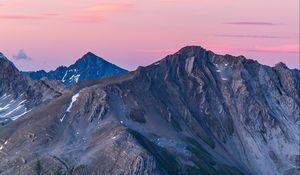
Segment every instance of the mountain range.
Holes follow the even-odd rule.
[[[120,74],[128,71],[126,70],[121,68],[101,58],[90,52],[87,53],[73,64],[68,67],[64,66],[60,66],[55,70],[47,72],[45,70],[33,71],[28,71],[30,72],[23,71],[22,73],[29,76],[30,77],[34,80],[39,80],[45,77],[50,80],[57,80],[62,81],[65,85],[69,86],[80,81],[84,79],[91,78],[98,78]]]
[[[171,55],[146,67],[139,67],[136,71],[126,72],[118,75],[80,81],[74,86],[65,86],[59,81],[51,81],[47,79],[33,80],[22,74],[3,55],[0,61],[0,111],[11,100],[5,100],[9,94],[13,100],[20,98],[27,100],[21,104],[29,105],[26,114],[0,128],[0,174],[62,174],[83,175],[87,174],[166,175],[294,175],[300,174],[300,71],[296,69],[289,69],[282,62],[273,67],[266,66],[242,56],[219,55],[198,46],[188,46]]]

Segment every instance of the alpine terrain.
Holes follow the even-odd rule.
[[[57,83],[44,80],[34,81],[22,76],[12,64],[5,59],[0,59],[0,113],[11,100],[20,105],[29,105],[26,109],[32,109],[29,113],[0,128],[0,174],[31,174],[110,175],[117,174],[134,175],[300,175],[300,71],[287,68],[282,62],[273,67],[265,66],[241,56],[219,55],[197,46],[189,46],[183,48],[176,53],[146,67],[139,67],[136,71],[128,72],[119,75],[82,81],[66,90]],[[81,69],[76,63],[69,68],[63,68],[56,79],[56,71],[45,74],[50,79],[64,80],[71,84],[70,76],[83,75],[81,71],[74,74],[76,69],[86,72],[95,71],[83,65]],[[87,54],[88,60],[93,62],[93,55]],[[35,105],[44,101],[49,101],[43,105]],[[18,114],[26,111],[23,106]],[[84,59],[77,62],[85,62]]]
[[[47,103],[53,99],[58,97],[62,95],[66,90],[63,84],[58,83],[60,82],[50,81],[44,79],[37,81],[32,80],[26,76],[22,75],[12,62],[11,62],[0,52],[0,127],[5,124],[27,113],[37,106],[42,104]]]
[[[90,52],[86,53],[81,59],[77,60],[75,63],[68,67],[62,66],[58,67],[56,70],[48,72],[41,70],[34,72],[21,72],[24,74],[29,76],[33,79],[35,80],[39,80],[45,77],[49,79],[50,80],[58,80],[62,81],[65,85],[69,86],[80,81],[84,79],[91,78],[99,78],[107,76],[115,75],[127,72],[126,70],[119,67],[101,58]]]

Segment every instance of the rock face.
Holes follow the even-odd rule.
[[[29,76],[33,79],[35,80],[39,80],[45,77],[49,79],[50,80],[58,80],[62,81],[65,85],[69,86],[80,81],[84,79],[96,78],[100,78],[102,77],[115,75],[127,72],[126,70],[119,67],[93,54],[93,53],[90,52],[86,54],[72,65],[68,67],[62,66],[58,67],[56,70],[48,72],[42,70],[35,72],[21,72],[24,74]]]
[[[83,82],[73,88],[73,94],[67,93],[45,105],[40,107],[28,115],[8,124],[0,129],[0,173],[5,174],[15,174],[20,171],[24,174],[97,174],[126,174],[130,175],[145,174],[168,174],[173,175],[187,174],[254,175],[258,174],[265,175],[295,175],[300,173],[300,150],[299,146],[300,138],[300,70],[289,70],[285,65],[279,64],[274,67],[268,67],[242,57],[225,56],[217,55],[200,47],[191,46],[182,49],[173,55],[168,56],[162,60],[146,67],[140,67],[135,71],[112,77]]]
[[[61,96],[65,89],[61,83],[55,82],[50,82],[49,80],[45,80],[33,81],[29,78],[21,74],[14,64],[7,59],[4,55],[0,53],[0,125],[3,125],[23,115],[24,115],[37,106],[45,102],[46,103],[51,100],[60,96]]]

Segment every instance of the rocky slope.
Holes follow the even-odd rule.
[[[53,100],[47,105],[40,107],[28,115],[8,124],[0,129],[0,173],[5,174],[52,174],[56,173],[81,174],[168,174],[173,175],[187,174],[254,175],[258,174],[265,175],[295,175],[300,173],[300,150],[299,146],[300,138],[300,70],[291,70],[281,63],[273,67],[264,66],[255,61],[249,60],[243,57],[223,56],[215,54],[200,47],[191,46],[182,49],[173,55],[168,56],[162,60],[146,67],[140,67],[135,71],[112,77],[94,80],[85,81],[73,87],[72,94],[67,93],[60,97]]]
[[[29,76],[33,79],[35,80],[39,80],[45,77],[49,79],[50,80],[58,80],[62,81],[65,85],[69,86],[80,81],[84,79],[96,78],[100,78],[102,77],[115,75],[127,72],[126,70],[119,67],[113,64],[108,62],[102,58],[101,58],[90,52],[86,54],[80,59],[70,66],[69,67],[61,66],[56,69],[56,70],[48,72],[42,70],[35,72],[21,72],[24,74]]]
[[[55,82],[51,82],[47,80],[33,81],[29,78],[21,74],[14,64],[7,59],[1,52],[0,54],[0,125],[3,125],[27,113],[37,106],[45,102],[46,103],[49,101],[62,95],[65,89],[61,83]]]

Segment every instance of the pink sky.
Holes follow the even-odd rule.
[[[140,65],[147,65],[160,59],[166,55],[174,52],[187,45],[200,45],[217,53],[237,55],[243,55],[247,57],[272,66],[279,61],[286,63],[291,68],[299,68],[299,0],[164,0],[129,0],[125,1],[111,0],[107,1],[97,0],[45,0],[41,1],[33,0],[0,0],[0,51],[8,57],[22,70],[53,69],[61,65],[70,65],[85,53],[91,51],[113,63],[130,70],[134,69]]]

